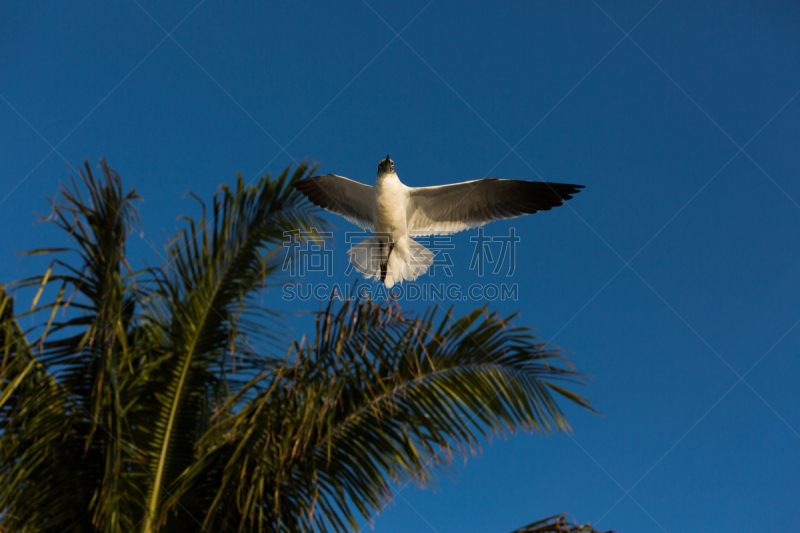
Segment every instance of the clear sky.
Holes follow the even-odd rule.
[[[575,435],[514,435],[496,440],[433,492],[408,486],[374,523],[376,532],[505,532],[561,510],[619,532],[800,531],[800,178],[800,4],[788,1],[642,1],[447,2],[442,0],[259,3],[123,0],[56,4],[32,0],[2,3],[0,42],[0,283],[34,273],[43,263],[13,255],[20,249],[64,244],[49,226],[34,224],[36,212],[49,212],[46,199],[84,158],[96,167],[101,154],[144,198],[141,208],[144,236],[131,239],[131,255],[156,261],[154,249],[178,227],[177,215],[199,213],[187,189],[209,199],[218,184],[278,171],[308,156],[321,164],[320,170],[373,184],[379,160],[391,153],[401,180],[413,187],[491,177],[578,183],[587,187],[563,208],[486,227],[486,236],[506,236],[512,227],[519,237],[513,276],[469,269],[476,230],[452,238],[453,277],[438,272],[418,282],[517,284],[519,299],[489,303],[502,314],[521,311],[515,323],[536,328],[542,338],[568,350],[577,368],[594,376],[585,392],[604,417],[569,409]],[[347,283],[344,232],[357,228],[332,217],[338,229],[333,239],[333,281]],[[277,292],[264,296],[267,306],[294,311],[318,309],[317,301],[283,302]],[[308,317],[290,319],[299,334],[308,329]],[[402,303],[407,309],[423,309],[424,301]],[[456,302],[463,313],[477,302]],[[309,282],[329,281],[317,273]]]

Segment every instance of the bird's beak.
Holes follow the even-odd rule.
[[[387,153],[387,157],[384,162],[387,164],[390,162],[390,157]]]

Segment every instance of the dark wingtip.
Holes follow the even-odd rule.
[[[306,178],[297,181],[291,184],[293,188],[307,196],[313,185],[313,178]]]
[[[315,176],[311,177],[308,177],[298,180],[293,183],[292,184],[293,187],[300,187],[308,185],[312,183],[316,178],[321,177],[319,176]]]

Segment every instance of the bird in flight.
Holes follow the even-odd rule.
[[[352,265],[368,279],[380,280],[388,288],[405,280],[412,281],[426,272],[433,262],[434,254],[411,237],[452,234],[467,229],[482,226],[494,220],[514,218],[559,206],[582,189],[581,185],[489,178],[433,187],[407,187],[398,178],[393,161],[388,156],[379,163],[375,186],[370,186],[334,174],[320,175],[295,182],[293,186],[307,197],[314,204],[338,215],[375,235],[353,246],[348,252]]]

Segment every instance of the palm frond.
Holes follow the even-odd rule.
[[[57,254],[46,273],[15,284],[18,288],[38,287],[30,314],[49,313],[50,318],[35,345],[42,347],[36,359],[48,370],[53,369],[58,376],[58,386],[69,392],[72,409],[81,412],[79,417],[88,423],[80,437],[84,440],[84,455],[99,447],[99,456],[104,458],[100,466],[86,471],[97,478],[96,490],[90,499],[94,525],[100,530],[115,531],[131,522],[121,508],[126,474],[124,451],[134,448],[129,429],[125,427],[124,403],[131,403],[126,386],[137,381],[130,371],[136,358],[131,348],[137,295],[135,277],[125,257],[126,240],[139,221],[134,202],[140,198],[134,191],[123,192],[121,178],[101,159],[102,178],[96,179],[87,161],[80,173],[81,181],[88,194],[85,198],[77,181],[73,178],[70,187],[62,183],[58,197],[50,202],[53,210],[48,220],[65,232],[74,244],[72,248],[34,250],[29,254]],[[59,288],[54,301],[38,305],[45,288],[53,284]],[[66,318],[55,318],[60,310]]]
[[[303,163],[291,174],[288,169],[274,179],[267,176],[253,186],[246,186],[240,175],[234,191],[223,185],[213,202],[213,213],[210,218],[202,201],[202,216],[198,221],[185,217],[189,229],[182,230],[168,246],[167,264],[163,265],[157,278],[158,287],[151,302],[149,320],[163,330],[167,343],[161,348],[164,360],[149,384],[155,410],[148,414],[155,422],[148,442],[149,466],[152,478],[148,492],[148,518],[145,530],[150,532],[156,525],[162,491],[192,462],[194,444],[214,406],[207,401],[209,390],[215,388],[218,378],[212,365],[222,360],[229,354],[236,358],[240,373],[255,373],[264,362],[264,354],[251,349],[253,337],[268,351],[276,340],[265,325],[252,326],[269,318],[268,314],[259,314],[251,299],[281,270],[284,233],[299,229],[312,236],[312,228],[324,229],[327,225],[290,185],[305,176],[311,170]]]
[[[3,353],[0,371],[0,508],[3,512],[3,525],[14,530],[53,530],[78,524],[90,525],[91,519],[86,503],[91,497],[92,483],[86,483],[86,477],[73,477],[84,445],[74,419],[70,415],[71,404],[65,391],[38,360],[14,314],[13,301],[4,289],[0,288],[0,343]],[[48,488],[69,482],[74,490],[55,493]]]
[[[336,312],[331,307],[317,318],[316,339],[304,347],[298,345],[284,367],[263,377],[266,389],[239,411],[211,428],[202,442],[204,456],[184,474],[182,494],[191,494],[199,480],[214,479],[214,492],[205,495],[209,506],[205,527],[257,531],[263,527],[289,531],[320,530],[344,531],[356,525],[356,512],[366,518],[379,511],[392,496],[391,482],[433,483],[436,469],[446,468],[453,456],[477,452],[482,438],[520,429],[545,433],[570,429],[555,398],[559,396],[588,408],[588,401],[558,383],[581,383],[586,378],[570,368],[558,350],[539,341],[526,329],[481,309],[452,322],[452,309],[438,322],[435,308],[421,317],[405,316],[396,306],[349,301]]]
[[[616,533],[611,530],[604,532],[598,531],[589,524],[579,525],[576,521],[570,522],[568,513],[561,514],[552,516],[536,522],[522,528],[516,530],[511,533]]]

